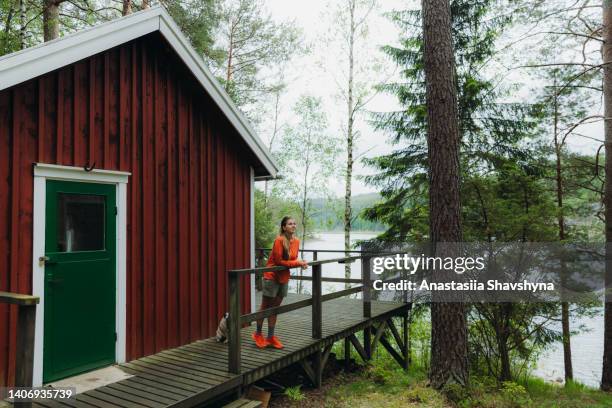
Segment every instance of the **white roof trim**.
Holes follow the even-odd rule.
[[[276,177],[278,170],[269,151],[263,144],[247,121],[208,69],[200,57],[163,7],[154,7],[48,42],[14,53],[0,57],[0,90],[5,89],[112,48],[158,30],[183,61],[230,122],[262,164],[268,174],[256,174],[260,177]]]

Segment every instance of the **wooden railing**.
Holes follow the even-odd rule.
[[[285,313],[312,305],[312,337],[319,340],[322,335],[322,303],[327,301],[363,291],[363,315],[366,319],[371,317],[371,287],[370,264],[371,258],[378,255],[359,251],[361,255],[348,257],[322,260],[315,260],[308,263],[312,269],[312,277],[291,277],[303,280],[312,280],[312,294],[311,298],[284,305],[279,306],[248,314],[241,315],[240,310],[241,303],[240,292],[240,277],[254,273],[268,271],[281,271],[289,268],[283,267],[264,267],[234,270],[229,271],[229,289],[230,293],[229,316],[229,353],[228,368],[229,372],[239,374],[241,363],[241,343],[240,332],[242,325],[271,316]],[[322,264],[351,262],[361,258],[361,279],[352,279],[322,277]],[[322,290],[322,282],[362,283],[362,285],[323,295]],[[370,354],[369,347],[370,343],[369,338],[364,342],[367,346],[365,353]],[[367,338],[371,333],[366,329]],[[339,252],[337,251],[325,251],[329,252]]]
[[[302,257],[305,252],[313,253],[312,260],[317,262],[319,253],[334,253],[357,254],[364,254],[372,251],[358,250],[336,250],[314,249],[301,249],[298,251],[302,253]],[[265,252],[271,251],[271,248],[256,248],[257,258],[262,259]]]
[[[39,297],[5,292],[0,292],[0,303],[4,303],[13,304],[18,306],[18,311],[16,363],[15,387],[31,387],[33,378],[33,367],[34,345],[36,307],[39,302]]]

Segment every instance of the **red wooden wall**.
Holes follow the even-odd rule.
[[[0,92],[0,291],[31,293],[32,257],[33,162],[80,166],[95,164],[96,168],[131,172],[128,187],[127,279],[127,358],[132,359],[213,335],[219,318],[227,307],[227,269],[250,266],[250,168],[252,155],[216,106],[158,34],[153,34]],[[0,385],[14,384],[16,306],[0,305]],[[248,284],[242,284],[245,309],[250,304]]]

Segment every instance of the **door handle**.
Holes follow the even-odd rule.
[[[61,283],[65,280],[63,279],[57,279],[51,278],[47,278],[47,283],[53,284],[57,283]]]
[[[57,263],[56,261],[52,261],[48,256],[43,256],[39,257],[39,264],[40,266],[47,265],[55,264]]]

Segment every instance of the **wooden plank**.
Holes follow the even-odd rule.
[[[69,407],[69,405],[65,405],[60,402],[59,400],[43,399],[37,400],[36,399],[31,402],[32,407],[58,408],[64,408]],[[18,404],[14,404],[15,407]]]
[[[230,295],[229,306],[230,309],[228,321],[229,328],[228,355],[228,371],[239,375],[241,366],[241,337],[240,333],[241,329],[240,294],[239,279],[239,275],[235,274],[229,274],[229,291]]]
[[[249,400],[241,398],[241,399],[236,400],[228,404],[223,406],[222,408],[240,408],[244,406],[250,402]]]
[[[387,320],[388,326],[396,342],[400,348],[400,349],[404,349],[404,344],[396,327],[393,321],[393,318],[391,318]]]
[[[117,407],[117,405],[101,400],[98,399],[86,394],[77,394],[76,399],[76,401],[88,404],[90,406],[92,406],[100,408],[113,407]]]
[[[360,356],[363,360],[365,362],[367,362],[369,358],[365,350],[359,342],[359,341],[354,334],[351,334],[348,338],[353,345]]]
[[[381,337],[380,342],[383,346],[389,353],[398,363],[403,369],[405,366],[405,361],[397,352],[388,341],[385,337]]]
[[[111,397],[116,398],[120,400],[128,401],[128,403],[132,403],[151,408],[162,408],[166,406],[166,405],[149,399],[126,392],[120,389],[105,386],[92,390],[91,394],[95,396],[93,393],[98,392],[102,394],[106,394]]]
[[[114,395],[102,391],[104,387],[88,391],[84,394],[105,402],[107,405],[113,405],[126,408],[147,408],[147,406],[142,404],[136,403]]]
[[[314,386],[316,379],[316,375],[313,369],[310,364],[306,359],[303,359],[299,361],[300,365]]]
[[[157,382],[158,381],[163,384],[165,384],[191,392],[191,393],[198,392],[203,388],[203,384],[199,383],[194,383],[190,381],[165,373],[143,368],[143,367],[129,363],[123,363],[122,368],[128,373]]]
[[[135,360],[130,363],[136,366],[138,366],[149,372],[152,372],[158,374],[164,373],[172,376],[196,387],[207,388],[212,385],[215,385],[217,382],[199,376],[195,374],[190,370],[182,370],[165,365],[161,363],[155,363],[147,361]]]
[[[404,362],[404,368],[406,371],[409,367],[410,357],[410,345],[408,335],[409,330],[408,311],[402,315],[403,335],[403,343],[404,347],[402,349],[402,355]]]
[[[75,397],[68,399],[61,400],[61,403],[66,405],[67,406],[75,408],[87,408],[96,407],[96,406],[83,401],[77,400],[75,395]]]
[[[323,282],[349,283],[362,283],[362,279],[350,279],[340,278],[322,277],[321,280]],[[295,280],[311,281],[313,280],[312,276],[308,276],[290,275],[290,279]]]
[[[262,402],[258,401],[250,401],[248,402],[240,408],[258,408],[263,406]]]
[[[323,302],[327,302],[338,298],[361,292],[362,291],[364,287],[361,285],[362,286],[358,286],[332,293],[327,294],[322,296],[322,300]]]
[[[205,378],[207,382],[214,383],[219,383],[231,377],[224,375],[220,375],[208,372],[192,364],[175,361],[154,355],[140,359],[141,361],[158,365],[174,370],[179,370],[194,374],[197,377]]]
[[[315,339],[320,339],[322,334],[322,325],[323,321],[322,310],[322,286],[321,279],[322,269],[321,265],[318,264],[313,266],[312,273],[313,277],[312,290],[312,337]]]
[[[372,344],[370,354],[371,357],[375,352],[378,342],[386,329],[387,325],[387,321],[386,320],[382,322],[381,322],[379,326],[376,330],[374,339],[372,340]],[[374,329],[374,326],[372,326],[372,329]]]
[[[364,329],[363,333],[364,343],[364,350],[366,357],[367,361],[371,358],[372,354],[371,349],[371,335],[370,326],[366,326]]]
[[[39,303],[39,297],[35,296],[13,293],[0,291],[0,303],[4,303],[27,306],[28,305],[35,305]]]
[[[120,390],[148,399],[154,399],[154,400],[168,405],[175,401],[181,399],[175,395],[156,388],[136,383],[119,382],[117,383],[109,384],[107,387]]]
[[[199,358],[205,358],[203,357],[210,358],[219,360],[224,363],[223,369],[227,372],[227,353],[223,354],[221,353],[217,354],[209,352],[206,354],[200,354]],[[261,358],[254,360],[247,356],[243,356],[243,360],[248,360],[248,362],[256,364],[260,364]],[[193,353],[197,353],[202,350],[194,349],[190,348],[192,347],[187,347],[183,346],[188,350]],[[245,361],[242,362],[245,363]]]
[[[208,372],[227,378],[231,378],[232,376],[228,374],[225,366],[222,370],[214,367],[202,361],[197,360],[194,358],[188,358],[188,357],[175,354],[165,353],[161,352],[154,356],[162,356],[167,359],[179,362],[188,363],[195,366],[204,371]]]
[[[371,257],[364,256],[361,262],[361,272],[363,284],[363,315],[366,319],[372,317],[371,291],[371,284],[370,265]]]
[[[322,384],[322,373],[323,369],[322,358],[322,354],[321,349],[317,348],[316,352],[314,353],[313,360],[313,369],[315,376],[314,386],[317,388],[320,388]]]
[[[344,338],[344,369],[347,373],[350,369],[350,341],[348,338]]]
[[[274,307],[241,316],[240,320],[242,324],[249,323],[261,319],[269,317],[271,315],[278,315],[286,313],[312,305],[312,299],[306,299],[299,301],[284,305]]]
[[[134,376],[121,382],[131,387],[145,387],[150,388],[156,390],[155,393],[161,395],[171,398],[179,400],[183,398],[192,394],[192,392],[179,388],[159,382],[154,381],[143,377],[138,375]]]
[[[17,344],[15,386],[20,387],[32,387],[33,371],[34,347],[36,304],[31,305],[20,305],[18,311]]]
[[[322,364],[321,370],[323,370],[327,363],[327,361],[328,359],[333,346],[333,344],[329,344],[331,345],[326,346],[323,352],[321,366]]]

